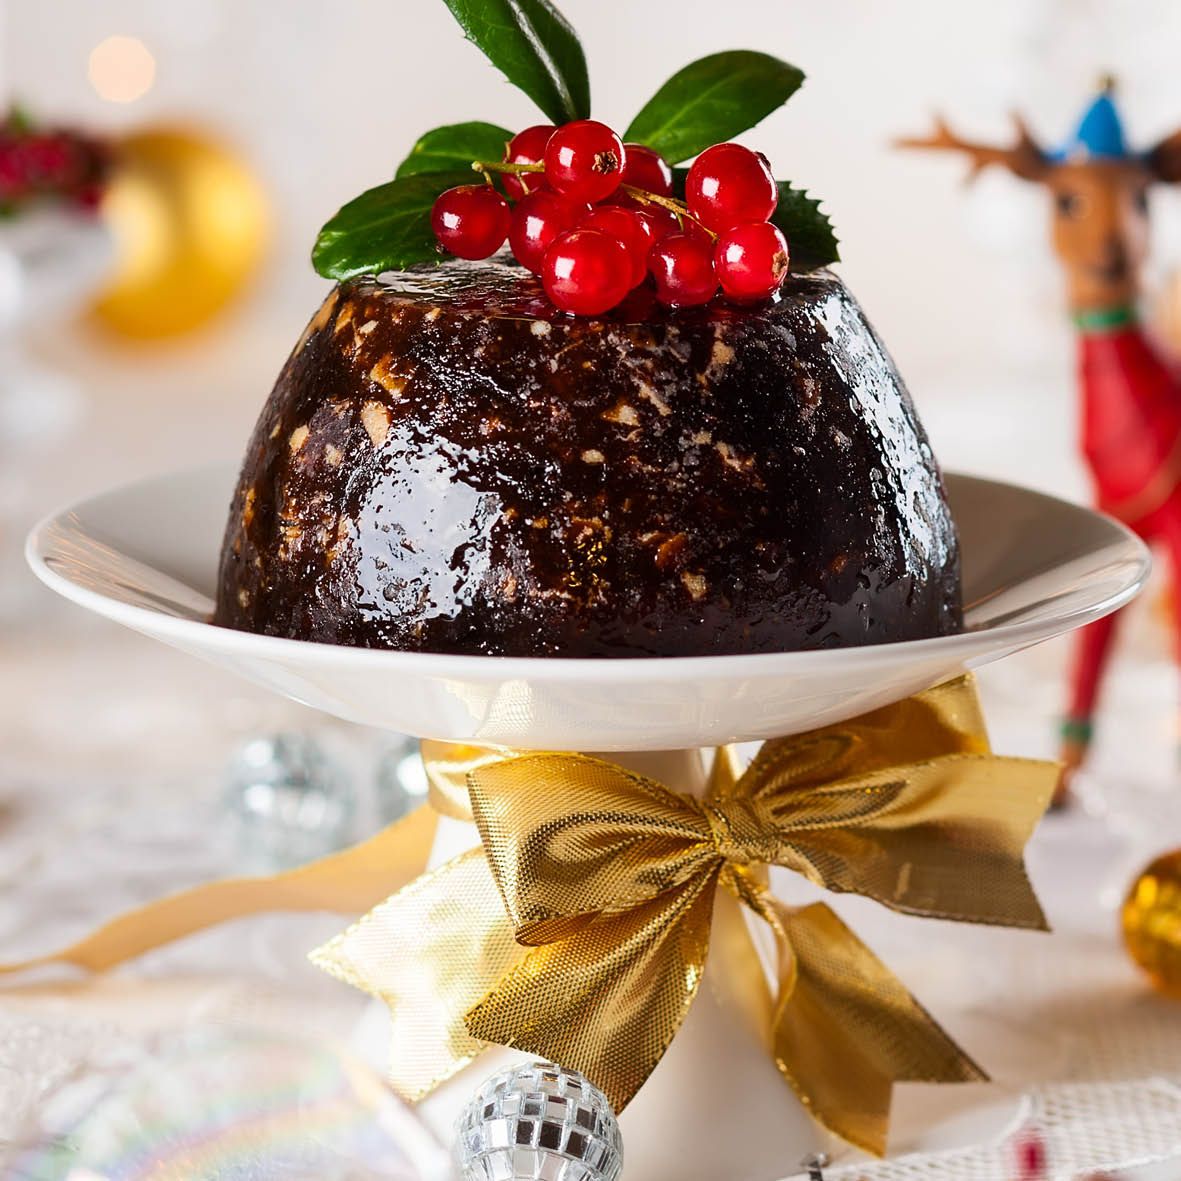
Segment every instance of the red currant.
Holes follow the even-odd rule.
[[[509,240],[512,251],[518,262],[536,274],[541,274],[545,251],[559,235],[574,228],[590,213],[591,207],[584,202],[570,199],[550,189],[543,189],[525,196],[512,211]]]
[[[789,269],[789,245],[780,229],[768,222],[755,222],[735,226],[718,237],[713,254],[714,267],[724,292],[737,301],[755,301],[769,298],[778,290]]]
[[[74,199],[79,208],[87,212],[96,212],[102,203],[103,191],[101,186],[96,183],[83,186],[75,195]]]
[[[28,172],[35,182],[44,185],[52,184],[56,182],[65,183],[70,179],[72,156],[69,143],[64,137],[55,135],[32,136],[24,142],[24,156]]]
[[[635,216],[647,227],[650,235],[648,248],[649,252],[652,245],[670,233],[679,231],[679,227],[676,216],[670,211],[657,206],[650,206],[644,209],[634,211]]]
[[[671,209],[651,203],[641,202],[626,195],[621,194],[609,199],[606,205],[612,207],[617,206],[638,214],[648,223],[653,233],[653,241],[657,241],[668,233],[679,232],[681,227],[677,216]]]
[[[718,290],[718,279],[713,266],[712,245],[707,239],[683,233],[671,233],[657,242],[649,254],[648,265],[656,284],[657,297],[662,303],[673,306],[697,306],[708,302]]]
[[[487,258],[503,245],[509,231],[511,212],[507,200],[488,184],[460,185],[446,191],[435,200],[431,215],[432,228],[441,246],[451,254],[470,260]]]
[[[710,230],[721,232],[741,223],[760,222],[770,218],[777,204],[778,191],[766,157],[733,142],[711,146],[698,157],[690,168],[686,182],[686,201],[691,212]]]
[[[545,147],[555,128],[550,124],[532,126],[518,133],[509,141],[503,158],[504,162],[518,164],[540,164],[544,158]],[[537,190],[544,185],[544,173],[527,173],[515,174],[507,173],[502,176],[505,189],[510,199],[518,202],[528,192]]]
[[[658,214],[669,212],[657,206],[652,206],[648,208],[630,211],[644,225],[651,236],[650,244],[655,242],[659,236],[663,236],[664,232],[665,221]]]
[[[679,219],[678,231],[708,245],[712,249],[715,239],[715,235],[705,228],[701,223],[691,216],[685,216]]]
[[[647,277],[647,257],[655,239],[652,223],[645,214],[616,206],[605,205],[594,208],[580,224],[579,228],[596,229],[608,234],[620,241],[628,252],[631,263],[630,287],[638,286]]]
[[[624,148],[619,136],[604,124],[593,120],[579,120],[563,125],[553,132],[546,146],[544,156],[546,181],[554,188],[567,195],[595,204],[610,196],[619,186],[623,170]]]
[[[624,162],[621,183],[636,187],[661,196],[669,196],[672,192],[672,171],[662,156],[646,146],[632,143],[624,143]]]
[[[542,274],[544,288],[551,301],[560,308],[581,315],[594,315],[604,312],[618,304],[630,290],[631,262],[627,250],[619,240],[601,230],[580,228],[567,232],[556,239],[546,252]]]

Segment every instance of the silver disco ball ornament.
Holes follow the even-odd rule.
[[[617,1120],[605,1096],[581,1074],[543,1062],[521,1064],[491,1076],[474,1094],[457,1121],[456,1158],[464,1181],[616,1181],[622,1171],[623,1147]]]

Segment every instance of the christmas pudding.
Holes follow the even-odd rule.
[[[285,367],[254,431],[236,491],[221,560],[217,620],[230,627],[299,639],[374,647],[506,655],[635,656],[784,651],[913,639],[946,634],[960,627],[959,564],[955,533],[932,452],[896,370],[847,289],[828,271],[789,278],[776,303],[672,311],[637,291],[632,303],[605,315],[570,317],[551,306],[536,279],[520,268],[491,260],[346,282],[329,295]]]
[[[470,38],[555,121],[513,133],[486,123],[453,124],[425,133],[390,181],[349,202],[322,230],[312,257],[320,274],[338,281],[285,366],[257,425],[237,484],[221,556],[216,621],[231,628],[310,641],[418,651],[517,656],[625,657],[777,652],[920,639],[961,627],[959,552],[938,468],[901,379],[854,299],[825,265],[836,260],[836,239],[817,201],[774,175],[764,155],[723,138],[756,123],[799,88],[802,72],[770,55],[736,50],[692,62],[661,88],[621,135],[589,117],[589,87],[574,33],[550,7],[544,29],[524,16],[511,38],[479,3],[451,7]]]

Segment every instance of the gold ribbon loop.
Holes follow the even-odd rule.
[[[428,784],[428,798],[431,808],[440,815],[455,819],[470,821],[472,817],[467,787],[468,775],[484,766],[501,761],[512,752],[505,748],[443,743],[433,740],[424,740],[420,746]]]
[[[464,1026],[464,1014],[504,977],[523,955],[501,906],[486,860],[477,848],[424,875],[374,909],[310,957],[332,975],[386,1001],[391,1011],[391,1079],[400,1093],[412,1100],[420,1099],[471,1061],[485,1048]]]
[[[653,1070],[680,1027],[700,984],[708,951],[716,874],[706,873],[618,914],[601,916],[572,937],[534,949],[465,1017],[469,1033],[487,1042],[515,1047],[581,1071],[599,1085],[618,1112],[624,1108]]]
[[[625,909],[646,902],[711,868],[718,858],[702,806],[651,780],[602,760],[579,754],[525,753],[480,768],[468,777],[472,811],[507,911],[522,943],[551,942],[552,932],[569,933],[565,920]]]

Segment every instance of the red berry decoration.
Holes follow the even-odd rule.
[[[690,212],[710,230],[720,233],[738,224],[767,221],[777,206],[778,191],[766,157],[735,143],[724,143],[709,148],[700,155],[690,168],[686,182],[686,199]]]
[[[647,276],[647,257],[655,239],[652,221],[642,213],[617,206],[604,205],[595,208],[580,224],[579,228],[596,229],[608,234],[622,243],[627,251],[631,262],[630,287],[638,286]]]
[[[432,228],[441,246],[448,252],[461,258],[472,260],[487,258],[503,245],[510,229],[511,213],[507,200],[488,184],[473,184],[455,187],[444,192],[436,200],[432,208],[431,219]]]
[[[575,227],[590,213],[590,206],[584,202],[573,200],[548,188],[527,195],[519,201],[512,213],[509,231],[509,240],[512,251],[518,262],[536,274],[541,275],[545,251],[558,236]]]
[[[28,187],[28,179],[18,154],[5,147],[0,150],[0,203],[14,201],[24,193]]]
[[[616,191],[621,181],[625,150],[619,136],[604,124],[593,120],[578,120],[556,128],[547,143],[544,158],[546,180],[555,189],[568,196],[596,204]]]
[[[672,192],[673,178],[671,169],[663,157],[653,150],[643,145],[631,143],[624,143],[624,162],[621,183],[642,189],[660,196],[670,196]]]
[[[677,232],[681,232],[708,245],[711,251],[717,237],[692,216],[683,216],[679,221]]]
[[[770,222],[762,221],[735,226],[719,236],[714,248],[713,257],[715,271],[725,294],[739,302],[765,300],[777,292],[790,267],[788,243],[780,230]]]
[[[597,315],[617,305],[630,291],[631,263],[627,250],[619,240],[601,230],[591,229],[576,229],[559,236],[545,253],[542,275],[543,286],[551,301],[560,308],[581,315]]]
[[[552,124],[532,126],[516,134],[508,143],[504,157],[504,162],[516,164],[540,164],[543,160],[546,145],[555,128]],[[544,184],[544,173],[526,173],[516,174],[506,173],[501,177],[510,200],[519,201],[529,192],[539,190]]]
[[[672,306],[697,306],[708,302],[718,290],[718,279],[714,269],[712,243],[704,238],[683,233],[672,233],[659,240],[649,253],[648,266],[656,285],[657,298],[664,304]]]
[[[621,207],[636,213],[646,221],[653,233],[653,241],[658,241],[663,237],[671,233],[680,232],[682,228],[680,220],[674,211],[666,207],[651,203],[644,203],[625,195],[609,199],[608,205]]]

